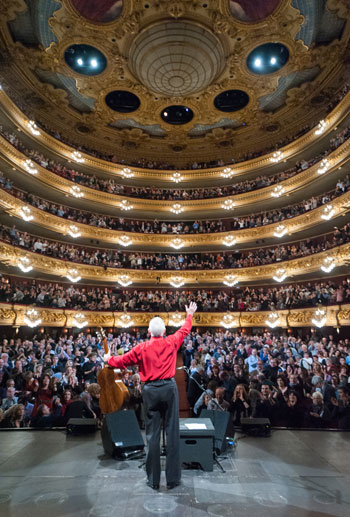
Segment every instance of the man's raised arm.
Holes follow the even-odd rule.
[[[182,345],[184,338],[188,335],[191,330],[192,326],[192,315],[196,312],[197,308],[197,304],[194,302],[190,302],[189,306],[185,306],[187,314],[186,320],[183,326],[176,332],[171,336],[167,339],[170,339],[172,343],[174,343],[177,349]]]

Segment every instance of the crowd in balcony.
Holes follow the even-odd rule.
[[[280,285],[273,287],[249,287],[218,289],[168,289],[164,288],[142,289],[127,289],[120,287],[109,287],[83,286],[41,282],[31,279],[22,279],[11,277],[2,277],[0,284],[0,302],[63,309],[109,311],[139,311],[162,312],[185,311],[185,306],[191,301],[195,301],[200,312],[216,311],[220,312],[231,311],[246,311],[250,312],[270,310],[279,310],[291,308],[314,307],[320,304],[350,303],[350,287],[347,280],[314,282],[300,284]]]
[[[333,428],[350,429],[350,339],[339,339],[331,333],[326,338],[313,332],[301,337],[275,329],[272,333],[263,330],[252,333],[244,329],[240,331],[199,331],[194,329],[185,340],[182,351],[184,364],[191,374],[188,384],[187,395],[193,416],[200,416],[203,409],[230,413],[231,425],[240,426],[241,418],[249,416],[268,418],[273,426],[297,428],[307,427],[319,429]],[[21,428],[25,427],[46,428],[65,425],[70,417],[94,417],[101,419],[99,403],[100,388],[97,383],[97,376],[103,365],[103,350],[99,336],[83,332],[75,337],[67,333],[55,339],[39,332],[29,338],[3,339],[0,348],[0,427],[5,428]],[[110,330],[107,339],[111,353],[121,355],[146,338],[145,330],[140,329],[132,332]],[[137,366],[124,374],[123,380],[130,392],[130,407],[135,410],[141,427],[143,426],[142,391]]]
[[[179,234],[214,233],[219,232],[253,228],[275,223],[301,215],[328,203],[350,190],[350,176],[348,175],[343,179],[338,179],[334,190],[295,204],[272,210],[246,216],[225,219],[182,221],[136,220],[125,218],[117,218],[77,209],[53,203],[39,197],[32,193],[22,191],[13,186],[13,182],[0,171],[0,187],[27,204],[56,216],[75,222],[110,230],[144,233]]]
[[[0,240],[36,253],[66,261],[103,267],[149,270],[204,270],[231,269],[261,266],[290,260],[323,252],[332,248],[350,242],[350,222],[341,228],[337,228],[331,233],[315,238],[288,244],[284,244],[256,249],[226,252],[170,253],[122,252],[117,250],[89,248],[46,239],[30,235],[26,232],[19,232],[15,226],[11,228],[0,226]]]
[[[181,200],[200,199],[239,194],[263,188],[285,180],[305,170],[325,158],[330,153],[336,149],[350,137],[350,128],[346,127],[330,140],[330,148],[309,160],[302,160],[293,167],[285,171],[282,171],[273,175],[261,175],[253,179],[241,181],[222,188],[213,187],[209,188],[181,189],[162,189],[154,187],[147,188],[141,187],[125,187],[120,184],[120,180],[114,180],[113,178],[105,179],[79,171],[67,168],[65,165],[50,159],[37,150],[32,149],[28,149],[15,133],[10,133],[0,126],[0,134],[27,157],[52,172],[64,178],[81,185],[112,194],[119,194],[151,199]]]

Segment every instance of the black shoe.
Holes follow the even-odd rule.
[[[180,485],[180,480],[179,482],[175,482],[167,483],[167,489],[171,490]]]
[[[154,490],[159,490],[159,484],[152,484],[149,482],[146,483],[147,485],[148,486]]]

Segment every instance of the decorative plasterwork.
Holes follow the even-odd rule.
[[[152,250],[156,249],[172,251],[171,244],[174,238],[174,234],[146,234],[108,230],[80,223],[74,223],[82,238],[95,239],[117,245],[121,236],[126,236],[132,243],[130,249],[135,249],[139,246],[145,247],[149,246]],[[235,237],[235,243],[246,243],[260,239],[273,238],[278,227],[282,223],[275,223],[266,226],[227,232],[204,234],[186,234],[180,235],[183,245],[182,249],[190,249],[203,246],[218,246],[223,250],[225,238]],[[293,235],[308,228],[319,226],[323,221],[324,205],[302,215],[283,221],[289,235]],[[30,206],[31,214],[34,218],[36,224],[65,236],[72,221],[55,216],[37,208]],[[4,190],[0,190],[0,206],[7,212],[14,216],[22,218],[20,213],[24,203]],[[332,207],[334,211],[333,218],[343,214],[349,209],[347,207],[350,203],[350,191],[332,201]]]
[[[283,266],[288,277],[303,275],[318,271],[324,263],[326,258],[332,258],[336,267],[347,264],[350,256],[350,243],[316,254],[287,261],[262,266],[246,268],[218,270],[201,270],[193,271],[189,270],[181,271],[181,277],[185,285],[201,285],[209,286],[215,284],[222,284],[228,274],[234,274],[239,282],[253,282],[257,280],[271,280]],[[174,276],[174,271],[118,269],[74,263],[77,274],[83,280],[92,280],[101,282],[117,282],[121,275],[127,275],[135,285],[149,284],[154,286],[160,284],[169,286]],[[27,251],[2,242],[0,249],[0,261],[10,266],[18,266],[19,258],[24,256],[28,258],[32,267],[36,271],[50,275],[55,278],[67,276],[72,263]]]
[[[232,325],[231,329],[246,327],[259,327],[266,328],[266,321],[269,311],[265,312],[236,312],[222,313],[218,312],[196,313],[193,318],[193,324],[198,327],[221,327],[221,323],[228,315]],[[38,316],[41,320],[40,327],[62,327],[71,328],[75,327],[74,319],[78,311],[70,310],[37,308]],[[314,318],[317,307],[307,309],[297,309],[276,311],[279,317],[279,327],[283,328],[292,327],[313,327],[312,319]],[[105,312],[85,311],[84,315],[90,328],[101,327],[112,328],[123,328],[119,320],[124,313],[116,312]],[[7,304],[1,303],[0,308],[0,326],[26,326],[24,319],[27,306]],[[326,312],[326,319],[325,326],[338,327],[350,325],[350,305],[334,305],[323,308]],[[172,322],[182,315],[185,320],[185,313],[168,313],[130,312],[133,322],[133,327],[148,327],[150,320],[156,315],[161,317],[167,326],[171,326]]]

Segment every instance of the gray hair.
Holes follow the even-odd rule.
[[[161,337],[164,333],[166,329],[163,319],[159,317],[154,317],[149,323],[149,330],[151,334],[151,336],[156,337]]]

